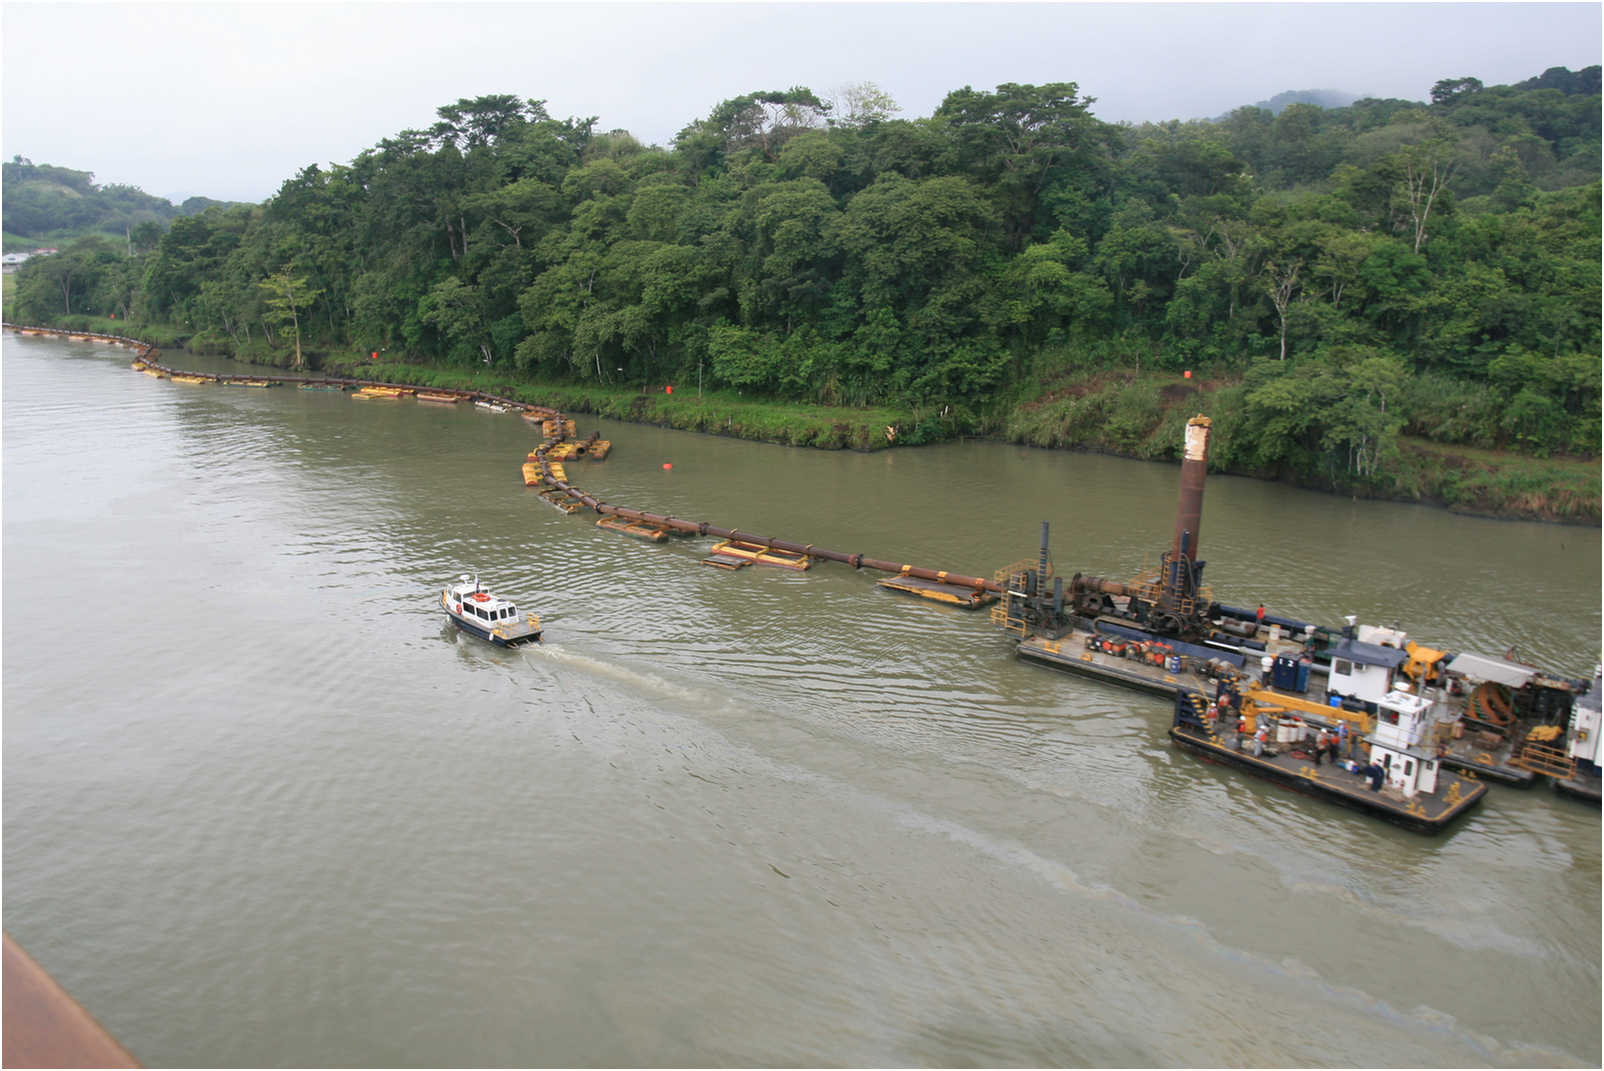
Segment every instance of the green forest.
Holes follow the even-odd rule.
[[[1600,435],[1600,69],[1596,66],[1497,87],[1463,76],[1436,82],[1427,101],[1361,99],[1348,106],[1242,107],[1215,121],[1105,124],[1074,83],[954,89],[930,117],[910,119],[871,82],[824,100],[804,87],[751,93],[720,103],[660,148],[588,119],[550,117],[542,101],[495,94],[442,106],[428,129],[400,131],[342,165],[305,167],[262,205],[213,205],[118,240],[89,236],[23,266],[6,319],[116,330],[281,367],[363,368],[370,376],[503,383],[578,408],[708,428],[695,403],[872,413],[885,434],[836,442],[868,448],[976,436],[1160,458],[1177,457],[1184,419],[1202,410],[1217,422],[1215,467],[1345,492],[1597,522]],[[1488,488],[1483,460],[1497,452],[1502,488]],[[762,437],[823,442],[829,437],[784,432]]]
[[[43,244],[95,231],[123,239],[130,250],[135,243],[147,250],[159,239],[167,223],[178,216],[196,214],[227,203],[194,196],[178,206],[125,184],[96,185],[93,173],[52,165],[37,165],[18,155],[0,166],[0,215],[4,221],[4,247],[6,251],[28,251]]]

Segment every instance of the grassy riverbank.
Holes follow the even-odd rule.
[[[995,412],[981,416],[880,408],[840,408],[772,402],[676,384],[674,391],[537,381],[502,372],[353,358],[322,360],[324,373],[424,386],[483,391],[577,413],[764,442],[831,449],[875,450],[966,437],[986,438],[1045,448],[1081,450],[1154,461],[1178,461],[1185,421],[1197,413],[1209,414],[1216,424],[1213,470],[1356,497],[1421,503],[1477,515],[1597,526],[1601,520],[1600,465],[1593,459],[1543,458],[1404,437],[1380,471],[1361,480],[1337,470],[1311,475],[1254,466],[1234,448],[1245,417],[1240,382],[1230,377],[1185,378],[1171,373],[1102,370],[1066,378],[1038,396],[1000,403]],[[172,364],[185,339],[174,327],[79,316],[57,325],[81,330],[134,335],[165,349]]]
[[[728,392],[673,391],[538,382],[491,371],[468,371],[402,363],[358,361],[326,361],[323,370],[330,374],[448,389],[476,390],[576,413],[587,413],[620,420],[786,445],[838,449],[877,450],[897,443],[912,419],[911,413],[872,408],[857,409],[765,403]]]
[[[1216,430],[1210,469],[1354,497],[1421,503],[1476,515],[1590,525],[1601,523],[1600,465],[1597,459],[1545,458],[1400,436],[1395,454],[1377,472],[1362,479],[1340,470],[1308,474],[1255,466],[1238,448],[1245,416],[1241,383],[1233,378],[1186,379],[1177,375],[1106,371],[1084,374],[1041,396],[1009,407],[989,433],[1009,441],[1044,447],[1088,450],[1147,460],[1178,461],[1185,423],[1196,412],[1211,415]]]

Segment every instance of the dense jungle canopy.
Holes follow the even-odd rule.
[[[305,167],[263,205],[212,207],[126,242],[87,238],[23,268],[7,319],[46,322],[81,313],[176,327],[196,347],[272,363],[315,362],[375,351],[413,362],[504,371],[546,381],[641,385],[689,382],[787,402],[900,406],[922,418],[906,441],[1005,429],[1018,413],[1056,414],[1020,440],[1070,441],[1074,399],[1097,374],[1193,371],[1228,386],[1229,464],[1264,472],[1324,470],[1362,484],[1388,465],[1401,433],[1443,443],[1591,457],[1600,444],[1600,68],[1494,86],[1464,77],[1437,82],[1429,102],[1363,99],[1345,107],[1241,108],[1218,120],[1108,125],[1071,83],[954,89],[929,118],[908,119],[870,82],[827,102],[805,88],[750,93],[722,103],[659,148],[583,119],[553,119],[540,101],[495,94],[443,106],[429,129],[400,131],[343,165]],[[1141,427],[1158,386],[1123,392],[1095,415],[1106,428]]]

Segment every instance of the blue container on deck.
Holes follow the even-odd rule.
[[[1165,661],[1165,668],[1172,673],[1179,672],[1180,666],[1180,657],[1176,655],[1168,655]]]
[[[1278,655],[1272,665],[1272,684],[1276,689],[1286,692],[1303,693],[1307,691],[1310,668],[1309,664],[1289,655]]]

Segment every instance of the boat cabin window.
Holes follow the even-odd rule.
[[[1340,659],[1334,659],[1332,665],[1332,673],[1341,676],[1347,676],[1351,674],[1352,667],[1350,662]]]
[[[1404,772],[1406,776],[1412,775],[1414,771],[1414,765],[1413,760],[1405,759]]]

